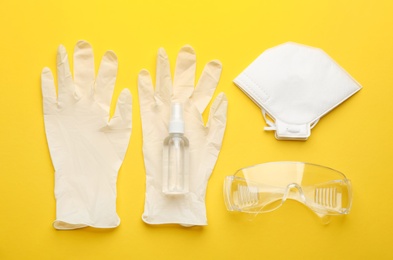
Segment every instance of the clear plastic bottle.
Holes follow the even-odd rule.
[[[189,141],[184,135],[184,129],[183,108],[180,103],[173,103],[171,107],[171,115],[169,123],[169,136],[164,140],[163,159],[163,184],[162,189],[163,193],[170,195],[184,194],[189,192]]]

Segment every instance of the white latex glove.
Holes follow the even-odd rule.
[[[146,173],[146,192],[144,213],[142,217],[143,221],[149,224],[165,224],[174,223],[188,226],[195,225],[207,225],[205,202],[205,197],[208,180],[215,165],[221,146],[226,125],[227,107],[227,100],[223,92],[218,95],[211,107],[208,121],[205,127],[201,115],[210,101],[218,83],[222,68],[220,61],[211,61],[206,66],[194,90],[196,59],[195,53],[191,46],[185,46],[180,50],[177,60],[173,85],[171,78],[169,62],[164,49],[159,49],[157,61],[156,86],[155,91],[148,71],[142,70],[139,75],[139,94],[143,135],[143,150]],[[189,193],[177,196],[165,195],[162,191],[162,174],[163,142],[168,135],[168,126],[172,101],[182,102],[184,107],[185,135],[189,140],[190,161],[189,186]]]
[[[49,68],[44,68],[42,72],[42,88],[44,108],[44,117],[47,139],[52,160],[55,170],[56,219],[53,226],[57,229],[73,229],[89,226],[99,228],[113,228],[119,226],[120,220],[116,212],[116,184],[118,172],[124,158],[131,132],[131,118],[132,98],[128,89],[123,90],[118,99],[114,116],[109,121],[109,112],[117,71],[118,62],[115,53],[111,51],[105,53],[101,62],[97,77],[95,77],[93,51],[89,43],[80,40],[76,45],[74,51],[74,80],[71,74],[66,49],[59,45],[57,59],[58,87],[58,98],[56,94],[56,90],[52,73]]]

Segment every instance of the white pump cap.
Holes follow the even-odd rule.
[[[172,103],[171,110],[171,114],[169,124],[169,133],[184,133],[184,125],[183,112],[183,108],[181,103],[175,102],[176,103]]]

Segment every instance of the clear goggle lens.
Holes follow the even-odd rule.
[[[224,197],[226,206],[229,211],[237,211],[254,214],[272,211],[278,208],[288,199],[295,200],[307,206],[322,218],[326,216],[348,214],[350,210],[352,198],[351,185],[350,181],[340,172],[330,168],[314,164],[299,162],[273,162],[256,165],[238,170],[234,175],[227,176],[224,183]]]

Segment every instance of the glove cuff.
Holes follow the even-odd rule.
[[[66,177],[69,174],[62,174],[56,173],[55,191],[56,203],[56,219],[53,224],[54,228],[61,230],[66,230],[82,228],[88,226],[98,228],[115,228],[120,224],[120,220],[116,212],[116,179],[110,181],[104,178],[83,178],[84,176],[80,176],[80,178],[73,178],[73,182],[69,182]],[[98,176],[103,176],[98,174]]]
[[[152,191],[146,193],[145,209],[141,219],[148,224],[179,224],[185,226],[192,226],[196,225],[201,226],[207,225],[206,210],[204,199],[191,192],[187,194],[178,196],[172,196],[164,195],[163,193],[152,190]]]

